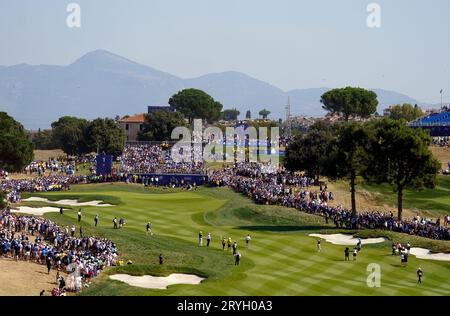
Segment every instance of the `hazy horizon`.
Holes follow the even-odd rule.
[[[186,1],[175,0],[129,1],[48,1],[17,1],[0,0],[0,35],[4,49],[0,51],[0,65],[9,66],[22,63],[33,64],[67,65],[90,51],[104,49],[142,64],[185,78],[191,78],[210,73],[237,71],[274,85],[284,90],[353,85],[397,91],[427,103],[440,103],[439,91],[444,88],[444,101],[449,101],[450,83],[450,44],[446,39],[450,32],[450,22],[446,14],[450,9],[450,1],[437,0],[430,3],[422,0],[376,1],[351,0],[346,2],[329,0],[313,1],[282,0],[278,1],[208,1],[204,0]],[[69,28],[66,24],[68,13],[65,8],[72,2],[79,3],[81,10],[81,28]],[[379,4],[381,11],[381,28],[368,28],[366,21],[368,16],[367,5],[372,2]]]

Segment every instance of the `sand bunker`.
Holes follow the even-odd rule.
[[[40,216],[44,215],[46,213],[55,212],[59,212],[60,210],[59,208],[55,207],[38,207],[34,208],[34,207],[21,206],[16,209],[11,209],[11,212],[16,213],[20,213],[33,215]]]
[[[422,248],[411,248],[410,253],[420,259],[431,260],[446,261],[450,261],[450,254],[442,253],[432,253],[430,250]]]
[[[53,204],[63,205],[74,206],[96,206],[101,207],[114,206],[110,204],[103,203],[103,201],[93,200],[95,201],[81,202],[76,201],[78,200],[63,199],[65,200],[53,201],[46,199],[48,198],[34,197],[30,197],[30,198],[22,200],[24,202],[43,202]]]
[[[318,238],[323,239],[335,245],[356,245],[358,241],[358,238],[354,238],[354,237],[350,235],[338,234],[331,234],[327,235],[321,234],[310,234],[309,236]],[[387,240],[384,238],[374,238],[362,239],[361,237],[361,241],[363,245],[366,244],[372,244],[381,243]]]
[[[148,275],[140,276],[133,276],[126,274],[117,274],[112,276],[111,274],[110,279],[120,281],[128,284],[132,286],[150,289],[167,289],[168,285],[181,284],[199,284],[205,278],[201,278],[195,275],[187,274],[172,274],[166,277],[157,277]]]

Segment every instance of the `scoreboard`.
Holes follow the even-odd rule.
[[[111,155],[98,155],[96,158],[96,174],[99,175],[108,175],[112,174],[112,170],[113,156]]]

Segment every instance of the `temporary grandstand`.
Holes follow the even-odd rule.
[[[437,113],[433,113],[427,116],[418,119],[410,123],[409,122],[409,126],[415,128],[419,128],[430,131],[430,136],[435,137],[441,137],[450,136],[450,111],[448,108],[444,108],[441,112]]]

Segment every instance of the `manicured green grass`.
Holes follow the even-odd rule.
[[[408,267],[401,267],[399,256],[391,257],[390,240],[382,244],[364,246],[356,262],[344,262],[344,247],[322,242],[322,253],[316,252],[316,239],[307,235],[314,232],[327,233],[337,232],[333,227],[325,224],[323,218],[283,207],[254,205],[248,198],[224,188],[200,188],[196,191],[186,191],[144,188],[139,185],[111,184],[73,186],[72,191],[38,194],[53,200],[70,198],[102,200],[116,205],[112,207],[83,207],[82,225],[85,233],[108,237],[117,242],[121,257],[126,261],[131,259],[133,264],[109,269],[93,282],[91,286],[83,291],[81,295],[450,295],[450,262],[426,261],[410,256]],[[167,275],[173,272],[193,273],[208,278],[199,285],[174,285],[165,290],[151,290],[132,287],[122,282],[109,280],[108,275],[121,272],[136,275]],[[237,241],[242,255],[241,266],[235,268],[232,254],[221,249],[220,239],[223,235]],[[381,265],[381,288],[369,288],[365,282],[368,276],[367,267],[371,262]],[[61,216],[57,212],[45,215],[63,225],[77,224],[76,206]],[[435,249],[450,251],[450,242],[432,241],[416,237],[411,240],[414,246],[425,246]],[[211,231],[213,238],[211,248],[197,246],[198,233],[201,229],[205,235]],[[400,234],[372,231],[360,231],[361,235],[385,235],[390,238],[402,241],[410,236]],[[125,218],[126,226],[114,231],[112,223],[114,216]],[[424,271],[424,283],[417,286],[415,273],[419,265]],[[153,236],[147,236],[145,232],[146,221],[152,221]],[[252,234],[251,249],[245,249],[245,235]],[[95,213],[100,215],[100,224],[98,228],[93,227]],[[158,266],[158,257],[161,252],[165,258],[164,267]]]

